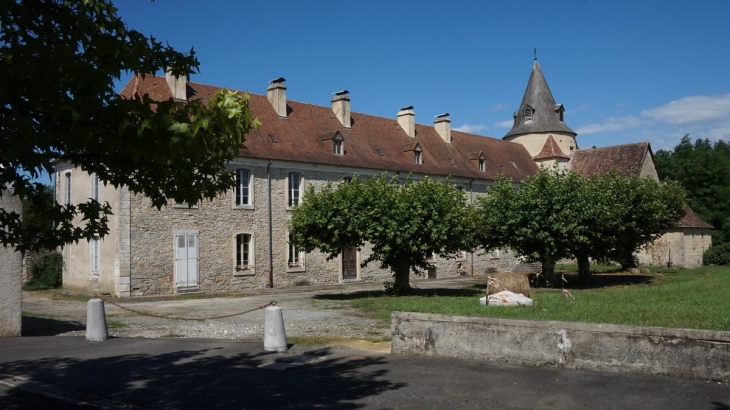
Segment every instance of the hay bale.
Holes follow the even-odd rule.
[[[521,294],[527,297],[530,297],[530,287],[528,278],[526,274],[518,273],[494,273],[487,276],[494,280],[499,287],[489,285],[487,295],[494,294],[504,290],[508,290],[514,293]]]

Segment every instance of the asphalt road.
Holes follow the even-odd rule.
[[[285,408],[378,409],[412,408],[417,409],[469,408],[490,409],[688,409],[730,410],[730,386],[712,382],[546,368],[534,368],[454,359],[401,356],[342,348],[306,348],[294,346],[284,353],[266,353],[261,343],[229,340],[116,338],[101,342],[89,342],[81,337],[26,337],[0,339],[0,373],[5,374],[0,380],[0,407],[8,409],[41,408],[82,408],[81,403],[95,402],[108,408],[183,409],[274,409]]]

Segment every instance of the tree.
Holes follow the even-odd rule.
[[[397,294],[406,294],[409,288],[409,273],[429,267],[427,262],[434,254],[449,257],[460,251],[468,251],[474,247],[476,221],[473,208],[466,203],[465,195],[447,181],[436,181],[427,177],[417,181],[408,180],[402,184],[384,175],[377,178],[360,179],[355,177],[349,182],[342,182],[336,187],[329,183],[317,191],[310,185],[302,203],[292,212],[291,229],[295,246],[307,252],[317,249],[326,254],[328,259],[336,258],[344,249],[352,247],[362,248],[367,242],[372,246],[371,255],[362,263],[363,267],[373,261],[380,261],[382,268],[392,269],[394,278],[393,290]]]
[[[626,178],[615,172],[588,178],[581,176],[574,172],[543,169],[537,174],[522,181],[518,190],[511,181],[501,175],[487,196],[479,199],[480,213],[485,227],[480,236],[482,245],[509,246],[519,256],[542,263],[542,273],[555,285],[554,268],[556,261],[562,258],[576,257],[579,267],[579,275],[586,284],[590,282],[590,259],[609,257],[622,263],[623,268],[634,267],[633,254],[641,247],[656,240],[665,229],[673,227],[683,215],[684,195],[682,188],[676,182],[661,183],[649,178],[636,177]]]
[[[32,181],[45,174],[52,175],[54,161],[72,164],[97,175],[101,183],[129,187],[130,192],[144,194],[160,209],[170,198],[191,203],[226,192],[236,181],[225,165],[243,149],[244,135],[258,123],[250,114],[247,94],[221,90],[205,104],[198,100],[184,102],[151,100],[148,96],[121,99],[114,93],[114,81],[124,73],[157,73],[169,67],[173,75],[184,76],[197,71],[199,65],[193,51],[182,53],[126,27],[109,0],[64,1],[60,0],[17,0],[0,3],[0,169],[0,186],[13,185],[14,192],[34,207],[33,213],[46,219],[36,224],[23,225],[18,214],[0,211],[0,243],[22,250],[55,248],[63,244],[106,234],[110,206],[93,200],[73,205],[58,205],[45,201],[43,185]],[[85,223],[80,226],[72,224],[77,217]]]
[[[702,219],[714,227],[712,234],[713,244],[718,245],[730,242],[730,144],[722,140],[712,143],[707,139],[698,139],[693,143],[688,133],[673,150],[659,150],[655,155],[657,170],[663,178],[679,182],[686,190],[688,204]]]
[[[587,228],[581,217],[586,208],[585,204],[577,202],[576,194],[581,192],[585,180],[574,172],[543,169],[535,175],[524,179],[517,188],[513,182],[501,174],[486,196],[478,198],[480,218],[484,227],[479,236],[481,244],[486,247],[499,246],[509,247],[520,257],[524,257],[529,261],[540,262],[542,266],[542,273],[551,283],[555,283],[554,270],[557,260],[572,257],[571,246]]]

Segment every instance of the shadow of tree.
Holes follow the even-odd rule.
[[[604,273],[592,273],[590,286],[582,283],[577,273],[571,272],[562,272],[566,281],[565,288],[570,289],[585,289],[609,287],[617,287],[633,285],[650,284],[655,281],[655,277],[650,275],[620,273],[616,272]],[[541,274],[538,279],[537,274],[533,273],[527,275],[531,288],[548,288],[546,282],[546,278]],[[560,271],[555,274],[560,276]],[[486,288],[485,284],[482,288]]]
[[[315,362],[278,370],[257,367],[270,362],[294,362],[303,356],[276,355],[269,353],[230,353],[219,348],[186,350],[169,353],[120,355],[83,360],[71,358],[47,358],[3,363],[3,373],[23,375],[37,381],[147,408],[199,409],[204,408],[295,408],[355,409],[363,406],[355,401],[387,391],[404,388],[406,383],[393,383],[384,377],[388,371],[382,365],[385,360],[381,357],[353,356],[330,359],[331,350],[326,348],[306,352],[306,359]]]
[[[452,289],[450,288],[432,288],[426,289],[412,288],[408,295],[409,296],[423,296],[427,297],[438,296],[474,296],[483,294],[483,291],[473,288]],[[332,294],[316,294],[313,299],[326,300],[351,300],[367,298],[383,297],[388,296],[384,290],[370,291],[359,291],[346,293]]]
[[[29,316],[24,315],[22,318],[22,336],[54,336],[73,331],[85,330],[85,325],[79,322]]]

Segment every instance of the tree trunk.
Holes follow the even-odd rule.
[[[550,287],[556,287],[557,281],[555,275],[555,269],[556,261],[553,259],[542,259],[542,274],[548,280]]]
[[[396,295],[405,295],[409,293],[410,287],[409,283],[410,269],[410,265],[409,261],[407,257],[402,257],[397,260],[392,266],[394,281],[393,290]]]
[[[581,255],[577,257],[579,278],[582,284],[587,285],[585,286],[590,287],[591,275],[589,257],[586,255]]]
[[[618,256],[618,261],[621,265],[622,270],[625,271],[632,268],[636,268],[637,266],[632,252],[628,251],[622,249],[621,251],[617,252]]]

